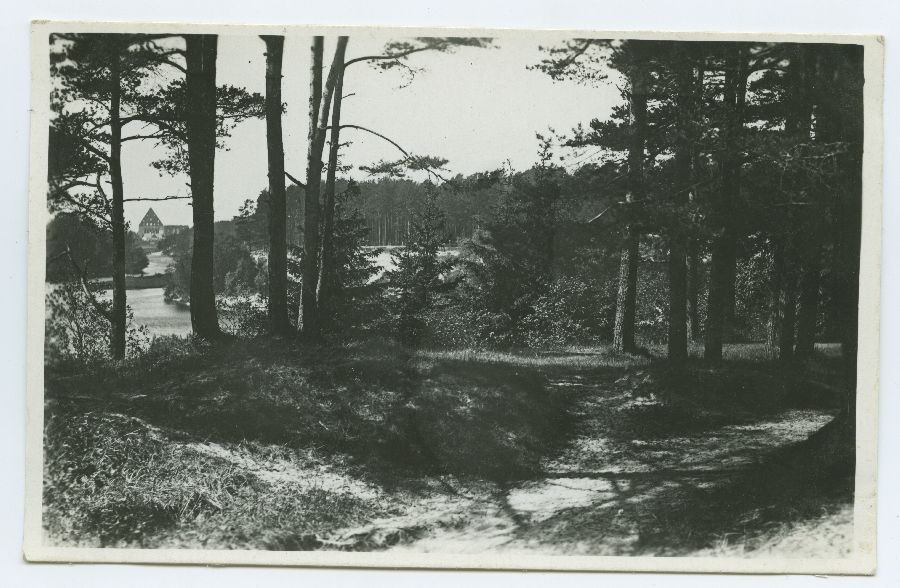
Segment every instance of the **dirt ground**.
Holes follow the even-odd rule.
[[[735,367],[727,380],[699,369],[687,380],[674,379],[649,361],[614,362],[603,354],[578,353],[566,361],[513,361],[510,357],[466,358],[462,368],[456,358],[428,356],[414,358],[413,396],[408,390],[386,404],[388,384],[376,391],[369,382],[385,381],[368,369],[358,379],[368,395],[326,411],[322,400],[303,405],[304,423],[288,419],[298,393],[284,382],[316,381],[315,391],[327,396],[321,380],[297,374],[285,380],[257,382],[270,402],[277,387],[287,404],[254,414],[252,398],[215,384],[216,361],[193,367],[194,380],[176,389],[172,373],[136,395],[128,376],[105,374],[109,391],[102,395],[83,393],[98,377],[51,380],[45,485],[45,525],[49,539],[64,544],[158,547],[379,550],[454,553],[515,552],[592,555],[752,555],[777,553],[784,557],[839,557],[848,553],[852,539],[852,507],[841,483],[811,484],[778,461],[780,453],[799,445],[834,419],[836,412],[829,402],[812,400],[755,368]],[[708,400],[743,381],[755,398]],[[268,374],[290,358],[261,363],[256,356],[243,359]],[[365,365],[366,357],[344,358],[332,375]],[[343,376],[327,380],[347,397],[353,393]],[[667,390],[669,386],[698,386],[702,391]],[[213,427],[201,409],[220,415]],[[271,409],[286,419],[265,421]],[[71,437],[89,433],[76,448]],[[466,380],[470,372],[480,373],[478,381]],[[211,385],[206,397],[197,390]],[[476,360],[489,367],[471,368]]]

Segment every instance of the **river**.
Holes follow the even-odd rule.
[[[190,311],[186,306],[164,301],[164,288],[128,289],[127,296],[127,303],[134,313],[134,322],[145,327],[151,337],[172,335],[185,336],[191,333]],[[164,272],[173,259],[160,252],[148,253],[149,266],[144,270],[143,275],[152,275]],[[378,279],[384,272],[396,268],[388,248],[382,248],[375,261],[382,270],[372,279]],[[456,250],[449,249],[441,252],[441,256],[459,254]]]
[[[191,322],[189,309],[183,305],[164,301],[164,288],[150,288],[150,289],[128,290],[127,295],[127,302],[134,314],[134,323],[146,327],[150,336],[165,336],[174,335],[183,336],[191,334]]]
[[[144,276],[149,276],[166,273],[168,266],[173,262],[173,258],[161,252],[154,252],[147,255],[148,261],[148,265],[142,272]]]

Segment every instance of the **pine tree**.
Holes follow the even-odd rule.
[[[404,246],[392,251],[392,258],[395,268],[388,275],[390,286],[397,291],[394,306],[397,319],[396,328],[400,341],[408,345],[414,346],[420,343],[425,334],[424,314],[432,303],[436,290],[440,284],[442,274],[448,271],[451,262],[440,258],[439,252],[446,242],[444,230],[445,218],[444,214],[436,205],[433,190],[428,196],[422,208],[413,214]]]

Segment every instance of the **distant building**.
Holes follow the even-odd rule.
[[[167,236],[179,233],[188,229],[189,227],[186,225],[163,225],[163,236]]]
[[[163,237],[176,234],[187,229],[187,225],[164,225],[153,209],[150,207],[140,222],[138,233],[141,239],[145,241],[155,241]]]

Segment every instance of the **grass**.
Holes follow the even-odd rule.
[[[210,443],[241,450],[260,462],[313,459],[399,492],[422,490],[424,477],[452,476],[501,480],[525,476],[536,469],[543,454],[559,444],[566,429],[565,395],[546,392],[539,373],[505,365],[471,364],[416,357],[402,350],[373,347],[319,351],[286,345],[237,342],[219,350],[178,347],[169,360],[153,355],[116,367],[102,367],[86,373],[48,370],[46,394],[44,521],[50,535],[80,544],[153,547],[174,541],[194,546],[299,549],[317,545],[313,538],[325,529],[347,527],[393,511],[392,501],[359,499],[354,492],[308,489],[302,484],[274,486],[241,467],[197,450],[198,443]]]
[[[50,535],[81,546],[122,547],[177,547],[181,546],[262,549],[292,549],[316,547],[318,534],[334,527],[360,523],[365,517],[390,511],[376,501],[296,483],[274,485],[224,459],[212,457],[182,443],[175,442],[138,419],[116,414],[87,413],[73,418],[51,417],[47,423],[45,445],[44,521]]]
[[[820,557],[839,558],[851,556],[850,549],[853,533],[853,510],[851,505],[841,503],[823,507],[820,514],[812,518],[779,522],[769,522],[761,532],[751,535],[736,533],[726,533],[721,535],[713,547],[695,553],[699,556],[728,557],[778,557],[785,553],[789,553],[796,557]]]
[[[88,369],[62,365],[46,369],[44,525],[51,540],[65,545],[271,549],[378,549],[444,528],[465,529],[475,516],[467,497],[502,503],[510,490],[548,478],[547,464],[568,454],[584,439],[630,448],[629,459],[654,460],[647,447],[661,447],[663,456],[692,450],[694,441],[731,424],[753,423],[791,407],[833,408],[833,394],[762,361],[756,348],[727,347],[728,363],[714,368],[695,360],[676,370],[658,359],[617,354],[605,348],[573,349],[559,352],[411,351],[378,341],[337,348],[314,348],[278,341],[239,341],[213,348],[173,339],[136,360]],[[757,530],[804,520],[847,499],[837,492],[802,493],[799,481],[781,495],[753,479],[754,473],[713,490],[693,488],[649,500],[626,526],[641,525],[639,548],[662,552],[674,545],[709,551],[728,537],[730,547],[749,512],[762,512],[739,532],[751,549],[763,548]],[[511,518],[509,540],[549,541],[560,528],[580,528],[580,540],[591,533],[586,521],[600,521],[594,528],[616,528],[604,513],[594,508],[562,514],[544,525],[531,525],[518,513]],[[400,518],[411,522],[407,528],[381,527],[343,537],[342,532]],[[814,369],[829,374],[828,358],[823,354]],[[783,468],[771,474],[773,483],[790,478]],[[668,487],[651,478],[641,488]]]
[[[434,350],[421,352],[421,356],[432,359],[459,362],[471,364],[508,365],[545,370],[555,368],[582,370],[632,367],[638,365],[647,365],[651,362],[649,358],[614,352],[611,348],[574,348],[569,350],[552,352],[525,351],[511,352],[480,350]]]

